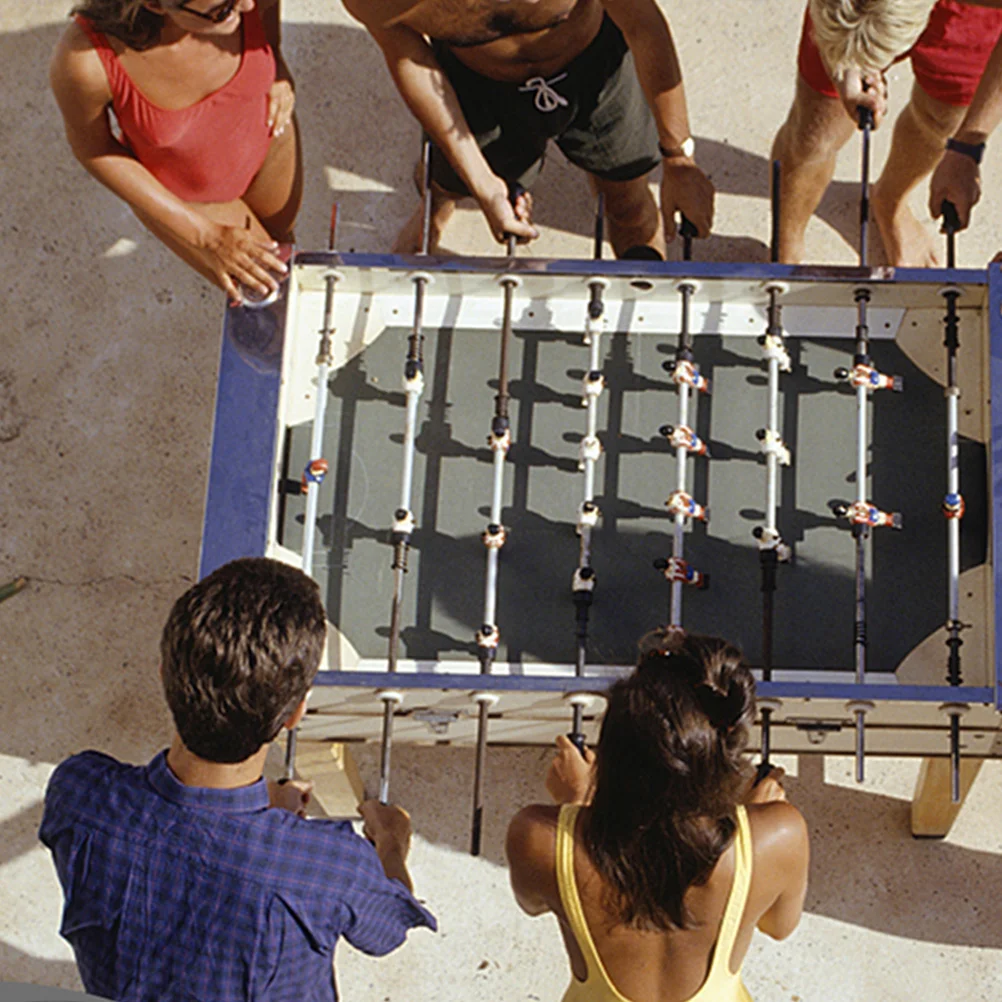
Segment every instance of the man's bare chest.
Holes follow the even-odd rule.
[[[455,47],[470,47],[489,44],[508,37],[534,34],[556,28],[571,19],[579,7],[588,5],[587,0],[425,0],[412,8],[403,20],[410,27],[429,37],[441,40]]]

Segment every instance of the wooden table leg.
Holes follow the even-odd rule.
[[[962,758],[960,762],[960,803],[951,803],[951,772],[949,757],[923,758],[911,807],[911,830],[914,838],[942,838],[947,835],[981,767],[983,758]]]

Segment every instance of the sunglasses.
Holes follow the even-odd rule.
[[[217,4],[204,12],[197,11],[189,7],[184,2],[178,5],[177,9],[192,15],[216,24],[221,23],[227,19],[235,8],[239,0],[223,0],[223,2]]]

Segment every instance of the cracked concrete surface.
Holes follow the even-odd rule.
[[[46,62],[71,4],[66,0],[0,0],[0,64],[8,68],[0,95],[0,257],[5,322],[0,330],[0,582],[25,574],[31,584],[0,608],[0,980],[79,988],[70,950],[57,934],[61,899],[51,862],[36,841],[42,793],[53,764],[82,748],[99,748],[127,760],[146,761],[170,735],[156,677],[158,633],[171,603],[196,575],[223,299],[149,237],[124,206],[85,175],[69,153],[46,81]],[[744,969],[757,1002],[822,1002],[862,999],[995,1000],[1002,990],[1002,833],[1002,769],[996,761],[983,768],[949,840],[914,843],[907,834],[907,810],[917,763],[874,760],[862,787],[853,784],[847,761],[814,758],[789,763],[791,798],[803,807],[815,839],[812,884],[801,929],[783,945],[757,938]],[[435,1002],[560,998],[568,971],[552,918],[531,920],[518,913],[508,892],[501,847],[506,818],[521,804],[541,797],[545,753],[537,749],[490,750],[485,855],[476,861],[465,854],[473,754],[469,750],[400,747],[395,753],[394,791],[413,812],[417,837],[412,860],[416,886],[442,920],[438,937],[420,931],[395,955],[375,962],[343,947],[337,956],[342,997],[359,1002]],[[306,199],[298,231],[303,247],[323,247],[332,196],[341,204],[341,247],[383,251],[414,206],[411,174],[419,133],[395,93],[378,50],[333,0],[284,0],[286,57],[295,73],[306,148]],[[791,99],[801,4],[795,0],[707,3],[666,1],[683,62],[698,155],[718,186],[717,233],[695,251],[699,259],[764,260],[769,233],[767,179],[769,143]],[[584,179],[553,154],[536,193],[540,256],[587,256],[592,203]],[[808,255],[815,262],[853,263],[859,146],[851,143],[808,235]],[[984,170],[984,196],[972,230],[959,241],[960,264],[979,267],[1000,247],[1002,154],[992,143]],[[476,212],[461,210],[444,243],[456,252],[487,253],[494,249]],[[893,105],[900,108],[910,88],[910,70],[900,66],[891,72]],[[377,769],[373,748],[358,755],[370,785]],[[882,129],[874,139],[875,166],[883,159],[889,134]]]

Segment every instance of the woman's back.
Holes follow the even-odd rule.
[[[582,754],[562,735],[546,786],[562,808],[533,806],[517,814],[510,827],[507,848],[513,888],[520,906],[531,914],[556,913],[574,974],[565,1002],[748,1002],[738,973],[756,927],[778,939],[790,934],[799,920],[807,883],[808,840],[803,818],[786,800],[776,771],[754,786],[746,748],[755,713],[754,679],[739,650],[722,640],[661,630],[643,639],[637,671],[611,686],[596,751]]]
[[[688,888],[683,899],[692,921],[691,928],[648,932],[624,925],[609,910],[609,887],[589,858],[581,837],[581,813],[574,807],[531,806],[516,816],[509,832],[508,851],[516,897],[531,915],[554,911],[559,921],[573,974],[564,1002],[745,1002],[749,997],[738,976],[756,925],[777,938],[787,935],[796,924],[806,880],[807,836],[802,816],[790,804],[780,801],[740,808],[737,835],[721,856],[705,884]],[[573,914],[573,894],[559,876],[559,818],[574,819],[573,858],[574,883],[591,943],[582,934]],[[585,960],[592,944],[606,977]],[[717,944],[733,945],[725,958],[717,950]],[[730,901],[729,929],[721,928]]]

